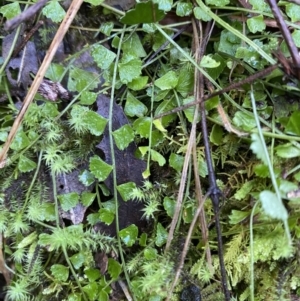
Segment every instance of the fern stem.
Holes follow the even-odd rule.
[[[287,140],[293,142],[291,141],[296,141],[300,142],[300,137],[294,136],[286,135],[282,133],[283,134],[278,134],[271,132],[264,132],[266,131],[262,132],[262,135],[266,137],[269,137],[283,140]],[[258,131],[259,130],[255,129],[250,132],[254,133],[258,133]]]
[[[236,36],[245,42],[255,50],[264,58],[271,64],[275,64],[276,62],[274,59],[261,48],[246,36],[242,33],[231,26],[211,11],[211,9],[207,6],[200,0],[196,0],[200,8],[212,18],[217,23]]]
[[[9,102],[11,106],[11,108],[15,108],[15,110],[18,114],[18,112],[17,108],[16,108],[13,100],[12,99],[11,92],[10,94],[10,89],[8,85],[7,80],[3,80],[4,88],[5,88],[5,92],[7,96]],[[0,75],[0,81],[1,79],[1,73]]]
[[[81,292],[82,296],[84,300],[84,301],[88,301],[88,299],[86,297],[85,293],[82,288],[81,284],[75,271],[73,267],[71,262],[70,261],[65,247],[63,245],[62,247],[63,253],[72,274]]]
[[[55,212],[56,226],[57,228],[61,227],[59,225],[59,216],[58,203],[57,194],[56,183],[56,179],[55,175],[53,171],[51,171],[51,175],[53,188],[53,197],[55,205]]]
[[[19,25],[17,29],[10,49],[5,60],[2,65],[0,69],[0,81],[2,81],[2,75],[7,65],[11,58],[13,52],[17,43],[18,38],[20,34],[21,29],[21,25]],[[24,9],[25,9],[29,6],[28,5],[27,3]]]
[[[24,212],[26,208],[27,204],[28,203],[30,194],[32,190],[34,184],[38,175],[40,169],[42,157],[43,151],[40,151],[39,158],[38,157],[38,162],[36,170],[32,179],[29,187],[26,194],[26,198],[23,206],[22,212]]]
[[[253,301],[254,301],[254,251],[253,232],[253,219],[256,207],[256,206],[260,203],[256,202],[253,207],[251,212],[250,219],[250,300]]]
[[[256,108],[256,104],[254,96],[253,87],[251,84],[251,88],[250,95],[253,108],[254,116],[255,118],[258,131],[259,138],[260,138],[263,149],[267,163],[273,187],[275,191],[277,198],[282,204],[282,200],[280,192],[277,183],[274,171],[271,162],[267,147],[264,140],[261,127],[260,128],[260,124]],[[284,226],[289,245],[291,246],[292,245],[292,241],[287,220],[288,219],[282,219]]]
[[[101,204],[101,200],[99,188],[99,183],[97,183],[96,188],[97,202],[100,209],[103,207],[102,202]]]
[[[180,211],[179,214],[178,222],[176,226],[176,231],[179,231],[180,227],[181,224],[183,220],[182,215],[183,217],[183,212],[185,207],[184,206],[187,199],[190,194],[190,187],[192,175],[192,169],[191,162],[190,160],[188,168],[187,177],[185,193],[183,197],[182,206]]]
[[[183,131],[186,136],[187,138],[188,136],[188,134],[186,122],[184,118],[183,119],[183,114],[182,112],[178,112],[179,117],[181,126]],[[174,88],[173,92],[175,96],[176,101],[179,108],[182,104],[181,105],[180,100],[177,92]]]
[[[101,6],[107,9],[108,10],[112,11],[112,12],[117,14],[121,16],[124,16],[125,14],[126,13],[118,9],[113,7],[113,6],[103,3],[100,3],[100,7]],[[124,32],[123,30],[122,35]]]
[[[54,227],[38,220],[33,221],[37,224],[39,224],[39,225],[44,227],[53,231],[54,229],[55,231],[56,227]]]
[[[150,117],[152,121],[150,125],[149,134],[148,154],[147,161],[147,165],[146,169],[147,175],[146,174],[147,178],[150,174],[150,167],[151,153],[152,137],[153,121],[153,117],[154,99],[154,81],[152,85],[153,85],[151,95],[151,110],[150,108],[151,113]],[[158,68],[156,68],[154,76],[155,77],[157,69]]]
[[[68,104],[60,113],[55,119],[56,120],[60,119],[74,104],[80,97],[83,92],[89,90],[89,87],[94,84],[97,79],[99,79],[101,75],[100,75],[97,77],[92,81],[83,89],[82,89],[79,94],[74,97],[70,103],[68,103]]]
[[[128,273],[126,269],[126,264],[123,252],[120,235],[119,234],[120,229],[119,226],[118,201],[117,184],[117,180],[115,160],[114,145],[112,125],[113,121],[113,114],[114,98],[116,82],[118,63],[120,56],[121,51],[121,47],[124,37],[125,31],[122,31],[119,42],[113,74],[111,94],[111,99],[109,111],[109,118],[108,125],[110,141],[111,156],[112,166],[114,167],[112,172],[113,174],[113,195],[115,200],[116,208],[116,212],[115,216],[116,224],[117,239],[119,252],[125,277],[128,285],[131,287],[131,285]],[[136,301],[134,294],[132,298]],[[126,26],[125,24],[123,28],[125,30]]]

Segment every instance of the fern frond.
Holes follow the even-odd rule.
[[[28,276],[29,275],[33,274],[30,277],[32,282],[32,276],[38,278],[38,274],[39,276],[43,271],[43,263],[42,265],[43,258],[41,252],[41,248],[39,244],[38,246],[36,242],[30,246],[30,247],[26,255],[26,258],[24,266],[24,270]]]
[[[227,263],[234,263],[237,259],[240,253],[243,252],[243,247],[245,242],[244,240],[245,236],[243,232],[240,232],[240,233],[232,237],[230,241],[226,244],[226,251],[224,257],[224,261]]]
[[[144,271],[144,276],[141,276],[139,282],[140,282],[139,286],[142,291],[147,294],[155,294],[163,297],[167,296],[168,286],[171,284],[173,272],[173,264],[167,260],[163,257],[159,257],[154,261],[144,263],[142,267],[143,273]]]
[[[30,289],[31,283],[27,281],[27,279],[26,277],[22,277],[17,280],[18,281],[13,281],[9,287],[8,288],[6,293],[6,297],[8,300],[15,301],[21,301],[19,300],[25,301],[29,300],[28,301],[32,300],[32,297],[30,293]]]
[[[219,283],[212,283],[202,289],[201,294],[203,299],[209,301],[223,301],[224,299],[224,295],[221,288]]]
[[[26,255],[26,251],[27,250],[19,248],[21,249],[15,249],[17,250],[13,253],[12,253],[11,257],[15,263],[22,263]]]
[[[27,232],[29,229],[29,224],[24,215],[22,211],[15,213],[11,213],[10,218],[9,228],[8,228],[11,233],[17,234]]]
[[[53,160],[50,166],[51,170],[56,174],[68,173],[72,171],[75,167],[75,158],[74,158],[68,154],[65,153],[60,156],[54,161]]]
[[[88,126],[87,124],[83,122],[83,117],[84,113],[89,112],[89,108],[84,106],[76,105],[75,104],[72,108],[70,118],[68,122],[70,127],[78,134],[83,134],[88,132]]]
[[[9,212],[6,207],[5,207],[2,205],[0,205],[0,231],[1,233],[5,232],[8,226],[8,220],[9,222],[8,215],[9,217]]]
[[[143,256],[135,256],[129,260],[126,265],[127,271],[131,274],[135,273],[138,269],[143,263],[143,259],[141,257]]]
[[[53,143],[58,142],[62,139],[63,135],[63,130],[61,126],[58,123],[51,120],[44,119],[42,123],[41,122],[41,127],[44,133],[43,137],[46,143]]]

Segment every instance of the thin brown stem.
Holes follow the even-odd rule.
[[[294,65],[297,69],[296,72],[298,76],[298,79],[300,79],[300,57],[298,53],[298,50],[294,42],[290,32],[281,13],[275,0],[267,0],[272,10],[275,19],[287,45],[293,60]]]
[[[171,114],[179,112],[186,109],[190,107],[206,101],[216,96],[218,96],[228,92],[239,88],[245,84],[248,84],[267,75],[273,71],[277,68],[279,68],[277,64],[269,67],[263,70],[252,75],[241,81],[232,84],[228,86],[221,90],[215,92],[209,95],[203,97],[203,99],[198,99],[185,105],[176,108],[167,112],[155,116],[155,120]]]
[[[188,236],[187,236],[184,247],[182,251],[179,265],[177,268],[170,290],[168,292],[168,296],[166,301],[169,301],[172,295],[172,293],[179,279],[184,263],[184,261],[188,251],[192,233],[199,214],[198,212],[194,218],[189,230]],[[169,232],[166,249],[167,251],[172,240],[176,224],[177,224],[180,210],[182,205],[183,193],[186,181],[185,180],[187,172],[187,164],[185,169],[183,168],[180,186],[182,193],[178,195],[176,206],[176,210],[174,214]],[[199,105],[197,105],[194,113],[194,117],[192,125],[192,129],[190,135],[188,143],[188,149],[186,153],[185,159],[185,163],[189,163],[192,151],[194,152],[193,157],[195,156],[196,144],[196,127],[199,114],[198,109]],[[195,57],[196,62],[200,62],[201,55],[203,55],[204,50],[200,49],[201,44],[199,39],[202,35],[201,36],[202,31],[197,29],[196,23],[193,19],[192,26],[193,24],[193,38]],[[199,87],[199,71],[195,68],[195,82],[194,91],[195,95],[198,95]],[[198,202],[202,204],[199,206],[197,211],[201,212],[204,203],[201,199],[202,197],[202,193]],[[200,191],[198,191],[198,196],[201,192],[199,175],[196,180],[197,185]],[[194,169],[198,170],[196,162],[196,167],[194,164]],[[205,48],[204,44],[203,42],[202,47]],[[202,37],[201,41],[203,41]]]
[[[28,32],[23,40],[14,51],[11,57],[13,58],[13,57],[17,56],[19,52],[23,49],[29,40],[38,29],[44,22],[41,20],[39,21],[38,21],[34,27]]]
[[[179,216],[182,204],[184,192],[186,184],[187,175],[188,167],[190,163],[190,159],[193,147],[194,142],[195,144],[196,132],[196,127],[198,116],[198,106],[196,106],[196,111],[195,109],[194,117],[191,130],[184,161],[181,178],[178,195],[175,210],[168,235],[165,251],[167,252],[169,250],[174,234],[176,226]],[[197,54],[199,57],[199,52],[196,51],[196,61],[197,59]],[[193,22],[193,26],[194,28],[194,24]]]

